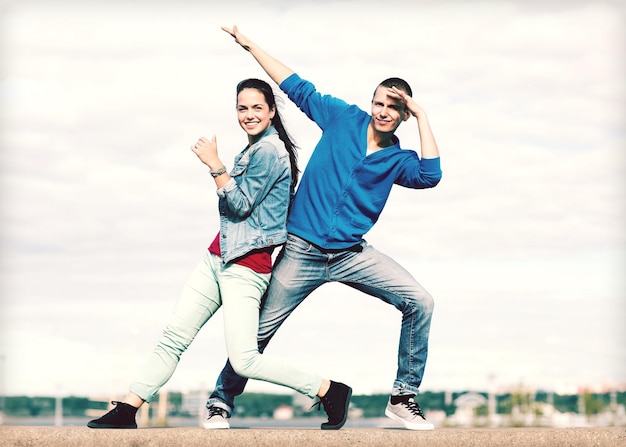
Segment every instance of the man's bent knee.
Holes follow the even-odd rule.
[[[405,304],[409,304],[408,308],[413,312],[429,315],[433,314],[434,306],[434,299],[429,293],[423,293],[418,296],[414,296]]]

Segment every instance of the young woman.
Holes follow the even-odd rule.
[[[298,177],[295,146],[285,129],[277,109],[273,92],[269,84],[259,79],[246,79],[237,85],[237,112],[239,124],[248,136],[248,145],[235,157],[233,170],[229,174],[218,156],[216,138],[201,138],[190,148],[208,168],[216,184],[219,201],[220,225],[218,234],[196,267],[184,288],[158,344],[122,402],[111,402],[116,406],[103,416],[88,423],[89,428],[137,428],[135,417],[138,408],[145,402],[150,402],[173,374],[181,355],[188,347],[202,326],[222,307],[227,351],[232,365],[239,375],[283,385],[311,397],[319,397],[330,420],[321,428],[338,430],[345,423],[351,392],[350,387],[299,369],[280,359],[258,353],[257,338],[261,298],[268,286],[272,268],[271,256],[275,247],[285,242],[287,213]],[[209,411],[206,428],[228,428],[227,410],[213,406]]]

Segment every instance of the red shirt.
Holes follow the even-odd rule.
[[[253,250],[242,257],[235,260],[234,263],[249,268],[258,273],[267,274],[272,272],[272,262],[271,255],[275,247],[268,247],[263,249]],[[219,231],[208,249],[210,253],[221,256],[220,243],[219,245],[220,234]]]

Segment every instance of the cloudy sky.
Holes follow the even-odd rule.
[[[427,110],[442,155],[443,181],[428,191],[394,190],[379,223],[365,238],[407,267],[437,300],[423,391],[526,387],[571,391],[579,387],[626,386],[625,301],[625,148],[624,18],[621,2],[593,1],[424,2],[304,1],[233,2],[221,7],[200,1],[59,2],[0,1],[0,215],[0,385],[5,394],[122,395],[155,344],[187,277],[219,228],[213,180],[188,146],[200,136],[215,134],[226,165],[247,143],[235,116],[235,84],[245,77],[268,77],[219,27],[238,24],[241,30],[320,89],[367,109],[376,83],[389,76],[403,76],[413,87],[415,99]],[[315,292],[284,324],[268,351],[352,385],[356,394],[390,391],[394,376],[401,314],[389,306],[341,285],[330,284]],[[211,389],[226,356],[220,313],[199,333],[167,387],[171,390]],[[300,148],[300,164],[304,167],[320,131],[288,101],[281,110]],[[405,148],[420,147],[415,123],[409,120],[397,132]],[[286,392],[285,388],[251,381],[249,391]]]

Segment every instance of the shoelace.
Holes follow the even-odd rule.
[[[419,416],[423,419],[425,419],[425,417],[418,403],[412,400],[407,400],[409,401],[403,402],[401,403],[406,406],[410,412],[417,416]]]
[[[122,406],[123,402],[115,401],[110,401],[115,407],[98,419],[98,420],[103,422],[112,421],[116,421],[120,418],[126,418],[127,414],[124,410],[126,409]]]
[[[227,416],[223,414],[228,412],[227,411],[221,408],[213,406],[211,406],[208,410],[208,419],[209,419],[214,416],[218,415],[226,418]]]
[[[317,406],[317,411],[321,411],[322,403],[324,408],[324,409],[327,414],[329,418],[329,420],[333,418],[334,418],[336,412],[329,399],[328,400],[325,396],[318,401],[313,404],[310,408],[310,410]]]
[[[309,410],[310,410],[317,406],[317,410],[320,411],[321,411],[321,408],[322,402],[323,401],[319,400],[313,404],[310,408]]]

